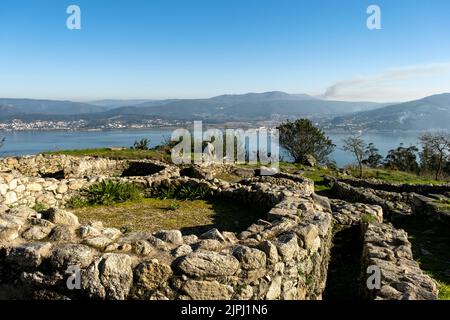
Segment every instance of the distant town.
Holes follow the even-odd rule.
[[[150,129],[170,127],[178,127],[186,125],[186,121],[168,120],[159,119],[149,120],[145,120],[131,124],[129,121],[117,120],[112,120],[107,122],[101,123],[96,122],[95,124],[87,120],[82,119],[80,120],[66,121],[44,120],[23,121],[25,120],[13,119],[15,120],[4,122],[0,122],[0,130],[9,132],[18,131],[56,131],[60,130],[67,131],[98,130],[129,129]]]

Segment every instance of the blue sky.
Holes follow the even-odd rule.
[[[0,97],[6,97],[87,100],[110,98],[190,98],[207,97],[227,93],[259,92],[276,90],[317,95],[330,99],[349,100],[396,101],[412,99],[431,94],[450,91],[450,1],[446,0],[343,0],[108,0],[1,0],[0,8]],[[366,26],[366,8],[373,3],[379,5],[382,11],[382,30],[368,30]],[[66,8],[72,3],[81,7],[82,30],[70,30],[66,29]]]

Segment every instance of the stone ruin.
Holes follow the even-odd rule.
[[[327,285],[333,241],[337,229],[356,228],[358,236],[356,240],[361,247],[361,297],[368,299],[437,299],[436,283],[422,272],[412,256],[411,247],[405,232],[383,222],[383,208],[376,204],[351,203],[341,200],[324,198],[315,194],[313,182],[300,176],[281,173],[271,176],[259,176],[243,172],[248,177],[237,183],[231,183],[214,178],[214,174],[221,171],[240,170],[230,166],[223,166],[182,168],[154,161],[138,161],[56,156],[37,156],[33,157],[2,159],[0,166],[0,299],[130,299],[147,300],[162,299],[201,300],[206,299],[267,300],[285,300],[322,299]],[[96,221],[82,225],[76,216],[64,209],[65,202],[84,188],[104,178],[139,183],[149,190],[170,186],[190,185],[208,188],[216,197],[253,206],[257,204],[264,208],[265,215],[240,234],[213,229],[201,235],[183,234],[178,230],[162,230],[154,233],[140,232],[125,233]],[[382,273],[381,288],[368,291],[365,281],[367,266],[378,266]],[[51,209],[42,214],[30,209],[37,203],[47,204]],[[77,283],[79,278],[79,286],[71,287],[68,283]]]

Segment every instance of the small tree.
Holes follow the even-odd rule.
[[[280,145],[285,148],[292,157],[295,163],[308,164],[307,156],[311,155],[321,164],[327,163],[329,154],[334,150],[335,146],[322,130],[314,126],[310,120],[306,119],[300,119],[293,122],[289,121],[282,124],[278,128],[280,141]]]
[[[449,156],[450,152],[450,135],[444,132],[439,132],[437,133],[425,133],[419,137],[423,149],[421,153],[422,167],[433,170],[435,174],[435,178],[437,181],[441,173],[445,164],[446,160]]]
[[[396,149],[390,150],[385,160],[385,166],[389,168],[403,171],[410,172],[418,173],[419,169],[419,166],[417,162],[417,154],[419,150],[416,146],[411,146],[406,148],[402,144]]]
[[[375,168],[379,167],[382,163],[383,157],[379,154],[379,150],[377,149],[373,143],[369,143],[369,144],[366,148],[365,155],[365,159],[361,162],[365,165],[371,168]]]
[[[149,150],[149,146],[150,140],[146,138],[142,138],[141,140],[137,140],[135,141],[133,146],[132,149],[139,150]]]
[[[363,174],[363,165],[364,157],[366,154],[366,150],[367,146],[363,139],[359,136],[357,135],[353,135],[344,140],[343,150],[349,152],[351,152],[356,159],[358,164],[359,170],[359,177],[362,178]]]

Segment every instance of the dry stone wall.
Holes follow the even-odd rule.
[[[450,226],[450,208],[448,207],[445,208],[441,205],[439,205],[439,200],[417,194],[413,194],[412,207],[413,211],[417,216],[421,216],[431,220],[437,223],[443,223]]]
[[[366,298],[378,300],[437,300],[438,296],[438,292],[436,284],[431,278],[423,273],[418,264],[413,258],[411,244],[408,240],[408,234],[403,230],[397,230],[390,224],[370,223],[372,224],[363,224],[364,245],[363,246],[363,270],[367,270],[369,266],[377,266],[381,272],[381,285],[379,289],[370,291],[366,285],[362,286]]]
[[[320,299],[325,286],[331,241],[332,221],[329,204],[315,202],[311,183],[305,179],[297,179],[292,183],[269,184],[268,178],[255,178],[244,184],[229,184],[223,181],[195,179],[175,176],[153,181],[150,187],[187,184],[208,186],[216,196],[260,204],[270,209],[267,219],[257,221],[246,230],[238,234],[213,229],[201,236],[185,235],[177,230],[163,230],[155,233],[137,232],[124,234],[116,229],[106,227],[95,221],[85,225],[80,225],[77,216],[56,207],[41,215],[26,206],[11,207],[2,204],[0,213],[0,298],[61,299],[238,299]],[[68,289],[67,282],[71,275],[71,270],[79,270],[81,282],[80,289]]]
[[[450,192],[450,184],[435,185],[431,184],[415,184],[389,183],[373,179],[342,178],[338,180],[355,187],[367,188],[371,189],[380,190],[397,193],[417,193],[421,194],[444,193]]]
[[[38,156],[35,158],[31,157],[23,158],[9,158],[2,161],[3,168],[0,172],[0,203],[10,206],[23,205],[32,207],[38,204],[48,207],[63,207],[68,200],[86,188],[102,179],[109,179],[124,182],[133,182],[141,184],[146,188],[159,181],[179,175],[179,168],[156,161],[118,161],[106,159],[84,158],[79,158],[60,156],[46,157]],[[60,179],[41,177],[59,172],[61,163],[65,168]],[[142,176],[136,175],[146,171],[155,173]],[[46,167],[48,163],[52,163],[52,159],[57,163]],[[41,166],[47,170],[44,175]]]
[[[407,233],[403,230],[396,229],[389,223],[383,223],[383,213],[380,206],[357,203],[347,203],[341,200],[331,200],[331,205],[335,222],[341,229],[346,227],[359,226],[361,231],[360,236],[362,243],[361,266],[361,297],[370,300],[438,300],[438,292],[436,283],[428,276],[423,273],[418,264],[414,259]],[[379,287],[371,287],[375,284],[370,277],[378,269],[380,277]]]
[[[195,299],[249,299],[262,300],[321,299],[326,285],[331,250],[335,226],[361,226],[364,250],[361,257],[363,272],[368,265],[378,265],[383,271],[382,289],[378,291],[363,291],[367,299],[435,299],[437,290],[432,280],[424,275],[412,258],[410,246],[405,233],[383,223],[383,211],[376,194],[371,201],[343,185],[342,197],[349,197],[351,203],[341,200],[330,200],[315,194],[313,182],[300,176],[279,173],[272,176],[255,176],[255,172],[239,183],[229,183],[212,177],[219,172],[233,170],[229,165],[220,168],[196,167],[188,173],[184,169],[152,161],[117,161],[105,159],[39,156],[24,158],[9,158],[0,161],[0,293],[1,299]],[[65,201],[91,184],[105,178],[141,184],[151,193],[163,187],[198,186],[208,188],[215,197],[264,208],[267,215],[239,234],[213,229],[201,235],[184,234],[177,230],[162,230],[154,233],[144,232],[123,233],[117,229],[108,227],[97,221],[81,224],[76,216],[63,209]],[[53,208],[41,214],[29,208],[38,203],[46,204]]]

